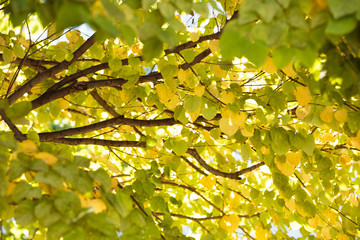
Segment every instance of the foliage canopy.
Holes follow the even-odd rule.
[[[0,239],[195,239],[282,239],[291,237],[290,229],[298,229],[297,238],[354,239],[359,236],[360,212],[359,200],[360,140],[360,0],[354,0],[177,0],[51,0],[43,1],[21,0],[5,0],[0,3],[2,21],[0,25],[0,113],[1,117],[0,148]],[[96,32],[90,37],[76,28],[85,22]]]

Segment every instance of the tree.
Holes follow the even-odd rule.
[[[210,0],[198,1],[114,0],[61,1],[6,0],[1,2],[0,69],[0,113],[1,117],[0,148],[0,239],[203,239],[282,239],[291,237],[290,229],[297,229],[296,238],[354,239],[360,236],[359,176],[360,124],[360,40],[360,4],[359,0]],[[96,32],[89,37],[75,27],[87,23]]]

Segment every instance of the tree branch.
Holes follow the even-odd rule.
[[[202,221],[213,220],[220,219],[224,216],[217,216],[205,217],[201,217],[195,218],[197,217],[192,217],[180,214],[170,213],[170,215],[174,217],[186,219],[194,221]],[[246,218],[259,217],[260,215],[260,213],[255,213],[257,214],[249,215],[236,215],[240,218]],[[159,212],[158,212],[154,212],[151,214],[158,216],[162,216],[166,214]]]
[[[74,57],[69,62],[65,60],[49,69],[43,72],[39,73],[33,78],[28,81],[18,89],[11,95],[8,98],[9,105],[13,104],[14,102],[20,98],[33,87],[42,81],[53,76],[58,73],[64,70],[75,61],[89,48],[95,43],[95,37],[96,33],[95,33],[88,39],[73,53]]]
[[[6,115],[5,111],[2,109],[0,109],[0,115],[5,122],[12,131],[14,133],[14,137],[20,142],[21,142],[27,139],[27,138],[15,125]]]

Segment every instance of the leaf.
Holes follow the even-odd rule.
[[[26,101],[22,101],[14,104],[8,109],[5,110],[6,114],[9,118],[13,120],[18,119],[25,116],[32,110],[32,106],[31,102]]]
[[[302,86],[295,90],[294,94],[298,103],[302,106],[306,106],[307,105],[311,102],[312,98],[312,96],[308,87],[306,86]]]
[[[89,20],[90,16],[85,4],[83,4],[76,2],[64,2],[61,6],[57,11],[57,22],[56,26],[59,32],[60,31],[61,31],[68,27],[76,26],[86,22]],[[73,14],[68,14],[71,12]]]
[[[49,153],[45,152],[41,152],[34,154],[34,157],[38,159],[40,159],[44,161],[45,161],[46,164],[50,166],[54,165],[58,160],[57,157]]]
[[[358,6],[359,2],[356,0],[341,1],[333,0],[328,0],[328,5],[332,14],[336,20],[347,15],[349,15],[355,13],[357,9],[355,6]]]
[[[214,176],[210,175],[209,175],[205,177],[203,177],[200,181],[200,182],[202,185],[210,190],[213,189],[213,188],[216,184],[216,178]]]
[[[38,149],[35,143],[29,140],[24,140],[24,141],[20,143],[20,150],[26,154],[31,155],[37,152],[38,150]]]
[[[315,142],[314,137],[313,135],[309,135],[305,138],[305,142],[303,147],[302,148],[302,149],[307,155],[312,156],[313,154],[313,153],[315,146]]]
[[[341,123],[345,123],[348,113],[347,115],[347,110],[343,108],[338,110],[337,110],[334,115],[335,119]]]
[[[19,45],[21,44],[16,43],[18,44],[14,44],[13,51],[16,57],[20,58],[24,58],[25,54],[25,53],[24,49]]]
[[[348,17],[341,18],[337,20],[331,18],[328,23],[327,27],[326,28],[326,33],[330,34],[339,35],[344,35],[352,32],[355,28],[357,24],[357,21],[355,17],[350,16]]]
[[[295,51],[291,48],[281,47],[277,47],[279,48],[275,48],[272,53],[274,62],[277,67],[277,68],[281,69],[289,65],[292,61],[295,55]]]
[[[287,161],[283,162],[279,161],[278,158],[275,158],[275,163],[277,167],[283,175],[287,176],[287,177],[291,176],[294,172],[295,170],[295,166],[291,164],[291,163]]]
[[[270,74],[273,74],[277,72],[277,68],[272,58],[268,56],[265,61],[262,67],[264,71],[265,71]]]
[[[200,37],[200,33],[196,32],[192,32],[191,31],[190,36],[191,41],[196,42],[198,41]]]
[[[202,98],[197,96],[187,95],[184,100],[184,107],[187,111],[191,113],[195,112],[200,109],[202,101]]]
[[[160,57],[163,51],[163,43],[156,37],[152,37],[144,41],[143,54],[145,60],[149,61],[153,59],[153,58],[157,58]]]
[[[300,120],[304,120],[310,113],[311,111],[311,104],[310,106],[309,104],[304,107],[300,106],[296,108],[296,115]]]
[[[181,141],[176,141],[173,146],[172,150],[174,151],[176,155],[180,156],[184,154],[187,151],[188,147],[187,143],[183,140],[179,140]]]
[[[239,225],[240,221],[239,217],[235,214],[230,214],[232,215],[227,215],[223,216],[220,222],[220,226],[224,229],[229,233],[231,234],[235,232]]]
[[[332,122],[333,116],[333,107],[331,106],[327,106],[326,108],[321,111],[320,116],[321,120],[327,123],[328,123]]]
[[[292,165],[296,167],[299,164],[302,157],[301,152],[289,152],[285,154],[286,158],[286,161],[290,163]]]
[[[91,199],[89,200],[88,201],[88,207],[91,207],[94,213],[97,213],[95,214],[102,213],[100,212],[106,211],[107,207],[104,201],[100,199]]]
[[[227,136],[231,137],[232,136],[236,133],[239,128],[230,118],[221,118],[219,122],[219,126],[222,132],[224,132]]]
[[[241,146],[241,154],[242,160],[246,162],[247,161],[250,159],[252,151],[251,152],[251,148],[248,144],[244,144],[242,145]]]

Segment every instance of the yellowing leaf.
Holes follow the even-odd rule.
[[[227,72],[225,70],[221,69],[219,65],[215,65],[212,70],[215,76],[221,78],[225,78]]]
[[[301,152],[289,152],[285,154],[286,158],[287,163],[288,162],[295,167],[299,164],[302,156]]]
[[[294,172],[295,170],[295,166],[294,166],[287,161],[284,163],[279,161],[278,158],[275,158],[275,163],[277,167],[283,175],[287,176],[291,176]]]
[[[96,214],[104,211],[108,208],[107,207],[104,201],[100,199],[92,199],[88,200],[88,206],[91,207],[92,207],[93,211]]]
[[[241,203],[241,201],[240,203],[241,199],[240,195],[234,192],[231,192],[230,195],[230,197],[228,201],[229,205],[232,209],[235,209],[239,207]]]
[[[268,155],[270,153],[270,149],[264,146],[262,148],[261,146],[261,151],[264,155]]]
[[[265,229],[261,227],[257,227],[256,229],[255,238],[258,240],[265,240],[269,239],[270,235],[269,230]]]
[[[254,134],[254,128],[251,127],[249,130],[248,127],[245,126],[244,128],[241,128],[241,134],[245,137],[252,137]]]
[[[170,101],[169,101],[165,103],[164,103],[167,108],[171,110],[175,109],[179,104],[180,100],[179,96],[177,94],[173,96]]]
[[[235,189],[239,186],[239,182],[237,180],[233,179],[229,179],[228,182],[228,186],[234,189]]]
[[[209,42],[209,47],[212,53],[215,53],[219,51],[219,40],[213,40]]]
[[[346,154],[342,154],[339,158],[339,162],[343,167],[347,167],[352,165],[353,163],[352,158]]]
[[[226,135],[230,137],[234,135],[239,128],[230,118],[221,118],[219,122],[219,126],[221,131],[225,133]]]
[[[216,84],[210,84],[212,85],[208,86],[209,91],[213,96],[218,97],[219,93],[218,89],[217,88]]]
[[[162,103],[166,103],[171,100],[172,96],[173,98],[174,93],[168,86],[162,83],[161,84],[157,84],[155,88],[156,88],[156,91],[159,97],[160,102]]]
[[[190,36],[191,41],[195,42],[199,40],[200,36],[200,33],[196,32],[192,32],[191,31]]]
[[[79,40],[80,36],[80,31],[78,30],[74,30],[72,31],[68,31],[66,34],[66,38],[68,39],[70,43],[75,43]]]
[[[347,110],[345,109],[340,109],[336,111],[334,115],[335,119],[341,123],[344,123],[346,121],[347,117]]]
[[[239,80],[239,74],[236,72],[230,72],[229,75],[230,80]]]
[[[355,207],[358,207],[359,203],[358,204],[358,199],[356,197],[354,193],[350,193],[349,196],[349,200],[351,204]]]
[[[203,177],[200,181],[200,183],[205,187],[209,189],[212,189],[213,187],[216,183],[216,178],[213,176],[211,175],[207,175],[209,176]]]
[[[34,157],[38,159],[44,160],[45,161],[47,165],[51,166],[55,164],[58,160],[57,157],[49,153],[45,152],[40,152],[35,154],[34,153]]]
[[[239,217],[235,214],[232,214],[228,216],[223,216],[220,223],[220,226],[224,229],[229,233],[231,234],[236,231],[240,222],[240,221]]]
[[[342,233],[338,233],[337,236],[337,240],[350,240],[350,239],[347,235]]]
[[[307,174],[301,167],[301,175],[304,183],[305,182],[309,182],[311,178],[309,174]]]
[[[309,104],[312,99],[312,96],[308,87],[304,86],[302,86],[295,90],[294,94],[298,103],[302,106],[305,106]]]
[[[229,92],[223,91],[222,93],[221,91],[220,100],[226,104],[230,104],[235,102],[235,96],[233,92]]]
[[[203,85],[199,86],[196,86],[194,89],[194,91],[195,95],[200,97],[203,96],[203,95],[205,91],[205,86],[201,86]]]
[[[67,109],[69,106],[69,102],[63,99],[57,99],[57,103],[58,102],[61,109]]]
[[[360,149],[360,129],[357,133],[357,136],[355,137],[351,137],[350,140],[350,145],[351,145],[356,148],[359,149]]]
[[[293,67],[293,63],[291,61],[287,66],[283,67],[282,70],[287,76],[292,77],[296,77],[297,75],[297,74],[294,69]]]
[[[245,124],[247,119],[247,114],[245,112],[241,112],[237,114],[232,113],[231,112],[230,117],[235,124],[241,128],[245,128]]]
[[[277,71],[276,65],[275,64],[272,58],[268,56],[265,61],[265,62],[262,67],[264,71],[265,71],[270,74],[276,73]]]
[[[6,196],[10,196],[13,192],[13,191],[17,184],[17,182],[10,182],[8,185],[7,191],[6,192]]]
[[[332,239],[330,232],[330,231],[329,227],[325,226],[327,227],[323,227],[321,230],[321,235],[323,238],[324,239]]]
[[[317,217],[313,217],[313,218],[308,219],[308,223],[312,228],[316,229],[318,226],[318,218]]]
[[[35,143],[29,140],[25,140],[20,143],[20,151],[24,152],[26,154],[31,155],[37,152],[38,150],[38,149]]]
[[[296,108],[296,112],[295,112],[297,117],[301,120],[303,120],[308,116],[311,111],[311,105],[307,105],[304,107],[300,106]]]
[[[290,211],[294,211],[296,208],[295,198],[294,200],[293,198],[287,199],[285,197],[285,205]]]
[[[333,107],[331,106],[327,106],[326,108],[325,106],[325,110],[324,108],[322,112],[321,110],[320,116],[321,120],[327,123],[330,123],[332,121],[333,117]]]

